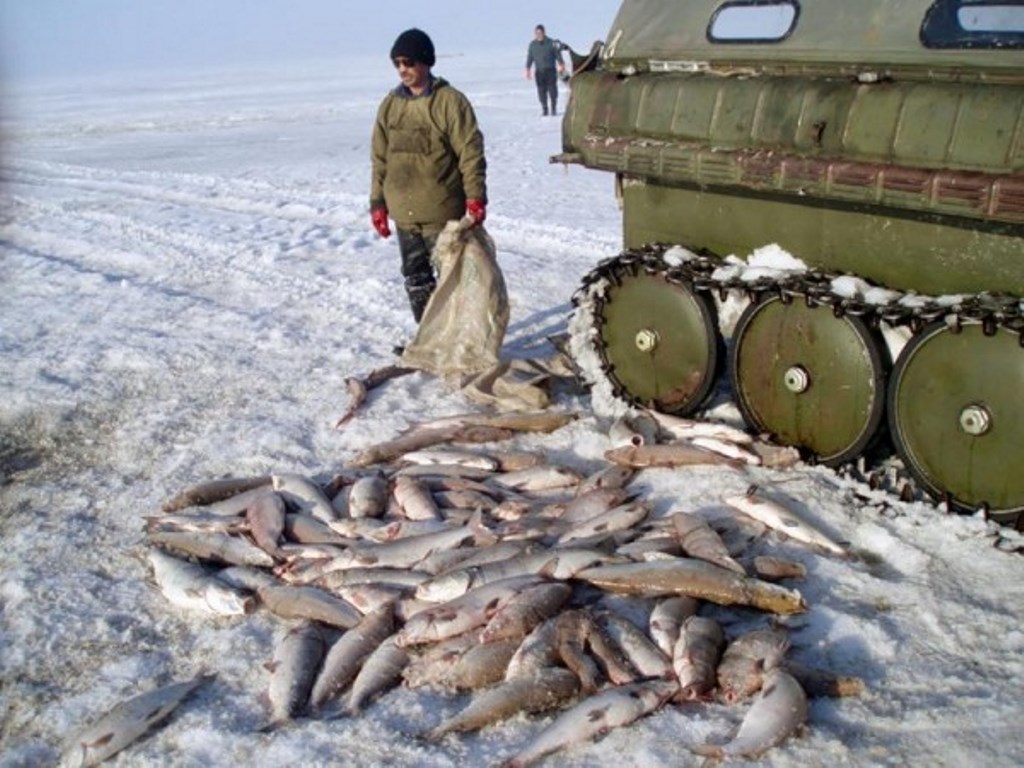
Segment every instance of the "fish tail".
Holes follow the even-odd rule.
[[[431,744],[437,744],[446,735],[447,731],[443,730],[442,725],[413,735],[417,740]]]
[[[273,720],[254,730],[256,733],[265,734],[273,733],[283,726],[288,721],[279,719],[277,720]]]
[[[696,754],[702,756],[718,760],[724,759],[725,754],[721,745],[709,744],[698,744],[690,745],[689,749]]]

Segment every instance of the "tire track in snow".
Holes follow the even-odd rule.
[[[330,196],[264,184],[168,174],[156,175],[167,187],[154,186],[150,174],[116,174],[74,167],[39,163],[43,172],[6,169],[4,176],[10,184],[26,184],[45,193],[59,187],[85,193],[54,204],[40,195],[27,199],[24,194],[14,197],[16,225],[7,228],[8,244],[29,251],[56,250],[114,267],[100,266],[123,280],[129,273],[145,276],[136,282],[172,280],[182,285],[180,293],[200,292],[209,287],[211,273],[230,272],[230,280],[242,289],[273,289],[279,295],[307,292],[311,287],[325,291],[333,282],[314,269],[302,274],[280,268],[279,258],[302,252],[312,253],[365,248],[370,242],[361,212],[353,197],[327,209],[321,201]],[[158,261],[152,275],[144,271],[138,257],[143,254]]]

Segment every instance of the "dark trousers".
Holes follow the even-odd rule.
[[[408,229],[396,228],[402,262],[401,271],[413,316],[417,323],[421,320],[425,308],[436,286],[436,280],[434,268],[431,262],[431,255],[437,240],[438,232],[425,232],[421,229]]]
[[[557,76],[557,71],[554,69],[537,69],[535,72],[535,80],[539,98],[543,111],[543,115],[549,115],[549,109],[548,104],[550,100],[550,114],[554,115],[557,114],[557,99],[558,95]]]

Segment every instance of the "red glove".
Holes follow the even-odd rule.
[[[391,234],[388,221],[388,211],[386,207],[381,206],[371,210],[371,219],[373,227],[382,238],[388,238]]]
[[[486,218],[486,207],[483,201],[475,199],[469,199],[466,203],[466,213],[473,219],[474,225],[479,225],[483,223]]]

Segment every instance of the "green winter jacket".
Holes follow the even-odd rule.
[[[464,216],[466,199],[477,199],[486,203],[486,166],[483,137],[468,99],[443,79],[436,78],[427,94],[412,96],[401,86],[386,95],[379,108],[371,143],[372,177],[370,197],[371,210],[384,204],[398,226],[404,228],[414,225],[443,226],[444,222]]]

